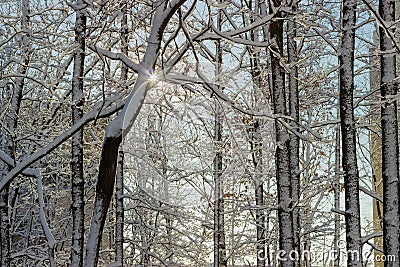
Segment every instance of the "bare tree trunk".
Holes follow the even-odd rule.
[[[18,68],[19,70],[20,77],[16,78],[15,85],[11,83],[6,85],[9,102],[8,111],[5,116],[4,127],[6,130],[0,132],[0,145],[6,154],[15,160],[15,141],[13,138],[17,125],[20,106],[25,81],[23,77],[26,75],[28,69],[30,52],[29,20],[30,6],[30,0],[23,0],[22,3],[21,26],[23,31],[21,43],[22,51],[21,67]],[[9,193],[10,185],[7,184],[0,193],[0,261],[0,265],[6,267],[10,266],[10,253],[11,249],[10,236],[10,227],[9,200]],[[0,160],[0,176],[4,177],[12,167]]]
[[[304,208],[302,213],[304,220],[303,234],[304,233],[302,240],[303,245],[302,246],[303,251],[311,251],[311,236],[312,216],[313,216],[310,210],[311,209],[311,205],[310,200],[307,200],[307,203],[305,204],[306,208]],[[311,144],[307,142],[305,145],[304,151],[304,155],[303,159],[305,163],[306,167],[309,161],[310,163],[311,155]],[[304,182],[305,184],[309,184],[310,180],[309,182],[311,176],[309,168],[305,168],[304,173]],[[303,266],[306,267],[310,267],[311,265],[311,258],[308,256],[301,260],[303,260]],[[307,114],[310,122],[311,116],[310,111],[308,110]],[[304,199],[308,197],[307,193],[304,197]]]
[[[380,42],[380,50],[382,54],[380,55],[381,75],[380,86],[382,98],[385,102],[381,109],[382,147],[382,168],[383,190],[383,197],[384,201],[383,206],[383,244],[385,255],[395,255],[397,261],[385,261],[384,266],[387,267],[398,266],[400,251],[400,236],[399,187],[399,159],[397,109],[397,104],[396,100],[390,100],[398,93],[396,78],[396,59],[394,46],[385,29],[381,27],[379,28]],[[379,13],[381,17],[385,22],[385,27],[395,22],[395,0],[379,0]],[[394,36],[395,26],[387,31]]]
[[[119,263],[119,266],[123,266],[123,252],[124,230],[124,209],[123,198],[124,174],[123,176],[124,170],[124,151],[119,151],[118,163],[117,164],[116,187],[115,201],[116,203],[116,212],[115,217],[116,215],[115,236],[115,261]]]
[[[170,203],[166,203],[167,206],[165,214],[166,232],[167,236],[166,257],[167,263],[166,261],[167,267],[174,267],[174,261],[173,238],[173,218],[170,212],[172,210],[172,206],[168,205]],[[160,141],[160,149],[163,150],[160,154],[162,155],[161,162],[161,166],[163,177],[163,181],[164,199],[169,200],[170,197],[169,194],[170,181],[168,180],[167,173],[167,165],[168,161],[167,156],[165,149],[165,137],[162,133],[162,126],[161,126],[159,131],[160,135],[159,139]],[[160,110],[159,117],[160,121],[160,125],[162,125],[162,112],[161,107]]]
[[[279,248],[281,251],[279,260],[282,267],[294,267],[295,262],[291,259],[295,255],[290,255],[294,248],[293,227],[293,211],[292,190],[290,164],[290,139],[288,131],[278,118],[275,122],[275,130],[276,150],[275,155],[276,167],[276,174],[278,193],[278,211],[279,233]],[[274,19],[270,25],[270,40],[272,40],[271,51],[271,81],[270,81],[272,92],[274,114],[278,115],[287,115],[286,104],[285,81],[285,72],[280,62],[283,57],[283,19]],[[275,0],[271,2],[272,7],[270,8],[271,12],[283,4],[281,0]],[[276,18],[283,18],[283,13],[277,10]]]
[[[227,266],[226,255],[225,233],[224,196],[223,169],[222,141],[223,121],[223,114],[222,107],[216,99],[214,134],[214,143],[216,150],[214,161],[214,181],[215,193],[214,216],[214,267],[222,267]],[[216,64],[217,71],[216,75],[220,74],[222,59],[222,51],[220,41],[217,41],[216,58],[217,59]],[[218,19],[218,29],[221,29],[221,21],[222,17],[219,12]]]
[[[251,118],[251,128],[249,132],[250,145],[254,170],[255,199],[256,211],[256,247],[257,267],[265,267],[266,263],[266,250],[265,246],[266,240],[265,241],[266,227],[265,221],[264,190],[263,161],[261,127],[261,119]],[[258,90],[262,88],[261,66],[259,60],[260,52],[255,51],[254,47],[249,47],[248,49],[250,56],[251,71],[253,82],[257,85],[254,93],[255,109],[258,105],[258,102],[262,95]],[[258,15],[260,7],[260,3],[256,0],[253,9],[252,1],[249,1],[249,8],[254,10],[254,14]],[[258,41],[258,31],[250,30],[250,39],[253,41]],[[250,20],[250,24],[254,22],[255,20],[254,16],[251,16]]]
[[[15,87],[8,85],[8,93],[10,101],[10,106],[6,115],[4,126],[10,134],[6,134],[6,130],[1,132],[5,134],[0,137],[1,146],[4,147],[4,152],[14,160],[15,160],[15,141],[12,137],[14,134],[17,126],[19,109],[22,97],[22,90],[24,86],[24,78],[18,78]],[[1,260],[0,265],[6,267],[10,265],[10,253],[11,249],[10,238],[10,231],[9,196],[9,191],[10,187],[8,183],[1,192],[0,195],[0,222],[1,230],[0,228],[1,250]],[[7,165],[4,161],[0,161],[0,174],[5,175],[12,167]],[[26,72],[25,66],[23,72]],[[20,74],[25,75],[25,73]]]
[[[221,146],[222,144],[222,108],[218,102],[216,105],[215,123],[214,134],[214,139],[216,150],[214,161],[214,195],[215,199],[214,208],[214,267],[220,267],[227,266],[226,255],[225,233],[224,228],[224,196],[222,172],[223,165],[222,150]]]
[[[124,152],[120,149],[118,160],[116,180],[116,190],[115,197],[116,209],[115,242],[115,261],[119,263],[121,267],[123,267],[124,254],[123,252],[124,230],[124,205],[122,195],[123,197],[124,177]],[[128,26],[127,5],[127,1],[123,1],[121,11],[122,11],[121,28],[121,52],[128,56]],[[128,78],[128,68],[124,63],[121,68],[121,82],[124,83],[124,87],[128,89],[125,84]]]
[[[166,223],[166,229],[168,241],[167,252],[167,267],[173,267],[174,265],[174,254],[172,244],[173,230],[172,223],[173,221],[170,214],[166,214],[166,219],[165,217]]]
[[[171,214],[173,207],[170,203],[170,182],[168,179],[168,172],[167,165],[168,163],[166,141],[163,130],[164,117],[163,115],[165,112],[162,106],[153,108],[155,114],[151,113],[148,117],[148,137],[146,143],[146,149],[155,166],[159,169],[162,181],[162,188],[160,188],[161,199],[159,202],[160,207],[163,206],[163,213],[165,220],[166,235],[165,246],[165,263],[167,267],[171,267],[174,266],[173,259],[174,261],[173,238],[173,218]],[[155,221],[155,230],[157,226],[157,218]]]
[[[377,194],[383,198],[382,165],[382,143],[381,128],[379,124],[380,120],[380,112],[381,106],[371,107],[370,112],[370,122],[372,129],[370,133],[370,156],[372,171],[372,175],[371,180],[373,192]],[[370,84],[370,91],[376,98],[380,98],[380,92],[375,90],[380,86],[380,71],[379,56],[375,55],[374,56],[376,48],[370,48],[370,54],[373,55],[369,58],[370,70],[369,76]],[[383,232],[383,203],[377,199],[373,199],[373,226],[374,232]],[[376,236],[373,241],[375,246],[383,251],[383,236]],[[379,45],[378,29],[373,34],[373,41],[374,45]],[[374,267],[384,267],[384,261],[374,261]],[[381,257],[385,254],[380,251],[374,249],[374,257]]]
[[[359,178],[356,151],[356,127],[354,119],[353,92],[354,94],[354,52],[355,40],[356,0],[343,0],[342,9],[342,34],[340,42],[339,55],[339,76],[340,98],[340,114],[342,141],[342,162],[344,174],[345,192],[345,212],[346,231],[347,251],[358,252],[358,257],[351,253],[347,256],[347,263],[349,267],[362,267],[361,252],[360,209],[359,202]]]
[[[223,112],[222,107],[216,98],[214,125],[214,144],[216,152],[213,163],[214,173],[214,249],[214,267],[223,267],[227,266],[225,234],[224,205],[224,194],[223,171],[222,139],[223,125]],[[220,41],[216,41],[216,76],[220,75],[222,60],[222,50]],[[222,22],[222,15],[220,10],[217,19],[217,28],[221,30]]]
[[[4,267],[10,266],[10,261],[9,263],[10,257],[10,225],[8,205],[9,185],[6,185],[3,189],[0,194],[0,224],[1,230],[0,228],[1,250],[1,257],[0,261],[2,266],[6,266]],[[2,174],[8,172],[8,166],[4,162],[0,162],[0,170]]]
[[[77,133],[72,136],[72,150],[71,169],[72,191],[72,218],[73,222],[72,233],[71,258],[71,267],[80,267],[83,263],[84,227],[84,210],[85,206],[84,199],[84,191],[83,156],[83,127]],[[85,3],[80,0],[79,5],[80,9],[76,10],[75,33],[75,41],[77,46],[74,52],[74,59],[72,83],[72,124],[75,124],[83,115],[83,106],[84,102],[83,89],[84,63],[85,57],[85,47],[86,17],[83,10]]]
[[[334,206],[335,210],[340,210],[340,127],[338,124],[336,132],[335,156],[335,176],[333,184],[334,194]],[[335,224],[334,231],[334,250],[337,251],[339,250],[340,232],[340,224],[341,226],[340,219],[340,214],[335,213],[334,224]],[[339,267],[340,262],[340,258],[338,254],[335,254],[336,258],[334,260],[334,267]]]
[[[140,261],[141,265],[139,266],[149,266],[150,260],[150,254],[148,253],[150,250],[150,248],[148,244],[147,243],[147,236],[142,236],[141,244],[143,249],[141,252],[141,259]]]
[[[289,16],[287,24],[287,50],[289,70],[288,80],[289,92],[289,111],[290,115],[293,120],[290,124],[293,130],[299,132],[299,100],[298,77],[298,68],[296,64],[298,60],[296,39],[297,31],[297,26],[294,20],[295,19],[294,15],[297,10],[297,4],[295,0],[291,7],[292,12]],[[300,233],[301,229],[300,220],[299,202],[300,198],[300,181],[299,158],[299,148],[300,140],[297,135],[292,134],[290,137],[290,142],[289,146],[290,150],[291,189],[292,199],[294,205],[293,212],[293,235],[294,249],[300,254],[301,250],[300,237]],[[295,262],[296,267],[300,267],[300,256]]]
[[[127,100],[123,110],[110,123],[107,127],[100,158],[98,177],[96,187],[96,195],[94,205],[92,220],[86,247],[86,252],[85,267],[92,267],[97,266],[99,251],[106,215],[113,195],[117,161],[119,146],[121,144],[123,134],[129,131],[137,117],[140,111],[149,88],[155,86],[147,79],[154,68],[161,45],[162,37],[165,28],[170,19],[176,11],[185,1],[181,0],[173,3],[170,7],[169,2],[164,2],[156,8],[153,18],[152,27],[147,43],[148,45],[143,59],[140,65],[147,71],[140,71],[131,93]]]
[[[263,162],[262,151],[262,138],[260,132],[260,123],[258,119],[254,119],[252,135],[250,138],[252,154],[253,162],[255,173],[254,179],[255,189],[256,211],[256,238],[257,246],[256,244],[257,256],[257,267],[265,267],[266,262],[265,245],[265,235],[266,231],[265,227],[264,194],[264,178],[262,174],[262,166]]]

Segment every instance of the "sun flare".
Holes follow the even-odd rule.
[[[154,73],[150,75],[148,79],[151,83],[155,83],[154,84],[158,82],[158,78],[156,74]]]

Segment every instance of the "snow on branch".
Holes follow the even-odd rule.
[[[33,163],[47,155],[55,149],[74,134],[82,127],[88,123],[98,118],[108,117],[123,108],[123,104],[121,102],[114,99],[111,99],[107,101],[107,106],[112,103],[116,103],[114,105],[106,109],[102,109],[104,104],[99,103],[94,109],[87,113],[75,124],[70,128],[60,135],[47,145],[27,157],[22,161],[17,163],[13,169],[4,177],[0,181],[0,190],[4,189],[4,186],[11,182],[15,177],[23,172],[27,168],[33,164]],[[4,151],[0,156],[3,160]]]
[[[360,190],[361,191],[373,198],[382,203],[383,203],[383,197],[382,197],[378,194],[362,186],[359,186]]]
[[[42,178],[39,169],[35,169],[34,172],[35,177],[36,175],[37,183],[38,200],[39,204],[39,218],[48,243],[48,245],[51,250],[53,249],[56,242],[55,241],[54,237],[51,232],[49,226],[45,217],[44,208],[43,191]]]
[[[128,67],[133,71],[137,73],[141,72],[145,69],[139,64],[135,63],[124,54],[123,53],[119,53],[113,52],[97,46],[91,45],[88,47],[102,57],[106,57],[115,60],[119,60],[121,61]]]
[[[54,237],[50,230],[50,228],[45,217],[44,207],[43,192],[43,188],[41,174],[39,169],[37,168],[28,168],[22,171],[22,173],[27,176],[34,177],[37,179],[37,187],[39,207],[39,219],[47,241],[50,250],[53,250],[54,246],[56,242]],[[14,162],[12,158],[7,155],[4,151],[0,150],[0,159],[10,166],[14,168]]]

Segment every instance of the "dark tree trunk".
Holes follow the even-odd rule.
[[[121,264],[119,265],[123,267],[123,257],[124,253],[123,252],[124,230],[124,209],[123,198],[124,174],[123,176],[124,168],[124,151],[119,151],[116,180],[116,195],[115,193],[116,198],[115,203],[116,201],[116,212],[115,217],[116,215],[115,236],[115,261]]]
[[[292,119],[290,125],[294,131],[299,132],[299,100],[298,77],[298,72],[297,61],[298,61],[296,40],[295,40],[297,32],[297,26],[294,20],[295,19],[294,15],[297,10],[296,4],[295,2],[291,8],[292,14],[289,15],[287,26],[287,50],[289,69],[288,79],[289,93],[289,112]],[[300,231],[300,213],[299,209],[300,191],[300,181],[299,158],[299,146],[300,140],[298,135],[292,134],[290,137],[290,159],[291,181],[291,186],[292,200],[294,205],[293,214],[293,236],[294,248],[301,256]],[[300,258],[299,256],[295,263],[296,267],[300,267]]]
[[[347,251],[358,252],[359,256],[357,257],[350,254],[347,258],[347,263],[349,267],[362,267],[361,254],[361,241],[360,218],[359,193],[359,177],[356,152],[356,127],[354,119],[353,92],[354,94],[354,54],[355,40],[356,0],[343,0],[342,9],[342,33],[339,50],[339,76],[340,98],[340,116],[342,140],[342,162],[344,175],[345,191],[345,212],[346,233]]]
[[[150,34],[148,38],[146,51],[143,59],[141,63],[146,72],[141,71],[138,76],[131,92],[121,113],[109,123],[107,127],[100,158],[98,177],[96,187],[96,195],[95,199],[92,219],[86,247],[86,252],[85,267],[97,267],[100,245],[106,216],[113,194],[119,146],[122,141],[123,134],[129,131],[136,119],[144,102],[148,89],[154,85],[148,79],[150,74],[154,69],[159,51],[161,46],[162,36],[165,28],[170,19],[179,7],[183,4],[184,0],[176,2],[172,7],[168,6],[169,2],[165,2],[157,7],[154,13],[154,17]]]
[[[256,238],[257,246],[256,244],[257,256],[257,267],[265,267],[266,262],[265,243],[265,236],[266,232],[264,204],[264,178],[262,174],[262,166],[263,162],[262,151],[262,141],[260,123],[258,119],[254,119],[252,135],[250,138],[252,154],[255,175],[254,173],[255,196],[256,204]]]
[[[99,252],[105,220],[113,193],[117,161],[119,146],[122,140],[122,135],[106,138],[103,144],[98,177],[98,181],[96,185],[96,196],[94,209],[92,219],[91,226],[94,230],[91,229],[92,234],[89,238],[86,248],[87,252],[85,266],[90,267],[97,266]]]
[[[7,129],[7,131],[2,131],[3,134],[0,138],[1,149],[15,161],[15,151],[16,145],[12,136],[15,132],[17,126],[19,109],[22,97],[22,90],[24,86],[24,78],[18,78],[15,87],[11,86],[7,86],[10,99],[9,103],[10,107],[5,117],[6,117],[4,125]],[[11,206],[9,202],[10,186],[8,183],[0,193],[0,222],[1,258],[0,265],[5,267],[10,266],[10,253],[11,249],[10,236],[10,218],[9,207]],[[7,165],[6,163],[0,160],[0,174],[4,177],[12,167]],[[20,74],[24,75],[26,72],[25,66]],[[8,131],[11,135],[7,134]]]
[[[72,218],[73,222],[72,233],[71,258],[71,267],[78,267],[82,266],[83,262],[84,228],[84,210],[85,206],[84,197],[84,186],[83,161],[83,127],[77,133],[72,136],[72,152],[71,169],[72,191]],[[83,106],[84,102],[83,89],[84,63],[85,57],[85,47],[86,17],[83,10],[76,10],[75,33],[75,40],[77,47],[74,52],[74,59],[72,83],[72,124],[75,124],[83,115]],[[84,6],[84,2],[80,1],[80,7]]]
[[[340,127],[338,124],[336,133],[335,156],[335,177],[333,182],[334,196],[334,206],[335,210],[339,210],[341,209],[340,204]],[[334,250],[337,251],[339,250],[340,232],[341,227],[341,223],[340,214],[335,214],[334,225],[335,223],[334,232]],[[334,260],[334,267],[339,267],[340,263],[340,257],[336,257]]]
[[[390,99],[398,94],[396,78],[396,62],[395,49],[393,44],[385,29],[381,27],[379,28],[380,42],[380,65],[381,77],[380,81],[381,97],[385,102],[381,109],[382,147],[382,169],[383,191],[383,244],[385,255],[396,255],[396,261],[384,261],[384,267],[393,267],[399,265],[400,245],[400,235],[399,186],[399,159],[397,109],[397,101]],[[385,25],[390,25],[395,22],[395,0],[379,0],[379,14],[385,22]],[[387,31],[394,36],[395,26]]]
[[[214,140],[216,152],[214,160],[214,196],[215,200],[214,207],[214,267],[222,267],[227,266],[226,253],[225,235],[224,224],[224,197],[222,169],[223,168],[222,147],[222,108],[217,102],[216,107],[215,121],[214,136]]]
[[[290,255],[294,248],[293,227],[293,211],[292,190],[290,164],[290,139],[288,131],[280,121],[276,118],[275,123],[275,130],[276,150],[275,154],[276,168],[276,174],[278,193],[278,211],[279,233],[279,249],[285,252],[279,256],[284,259],[280,261],[281,267],[294,267],[295,261],[291,260],[295,255]],[[287,115],[286,104],[287,102],[285,88],[285,71],[280,62],[283,58],[283,13],[278,11],[270,25],[270,39],[272,43],[271,49],[274,53],[271,52],[271,79],[270,83],[272,92],[274,114],[277,116],[283,115]],[[271,11],[284,4],[279,0],[270,1],[272,6],[270,9]]]
[[[214,120],[214,146],[216,151],[213,164],[214,188],[214,239],[214,267],[226,267],[227,265],[226,251],[225,234],[224,203],[224,194],[223,171],[222,135],[223,129],[223,112],[222,107],[218,101],[216,100]],[[216,76],[220,75],[222,60],[222,54],[221,41],[216,41]],[[217,24],[217,28],[221,31],[222,21],[222,16],[221,11],[219,11]]]

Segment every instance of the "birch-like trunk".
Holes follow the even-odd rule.
[[[291,260],[290,255],[294,248],[293,227],[293,211],[292,190],[290,164],[290,139],[288,131],[278,118],[275,122],[275,132],[276,150],[275,154],[277,187],[278,193],[278,211],[279,233],[279,248],[281,251],[280,255],[283,260],[280,260],[280,266],[285,267],[294,267],[295,261]],[[285,77],[285,71],[280,62],[283,58],[283,12],[277,11],[276,18],[271,22],[269,30],[271,43],[271,79],[270,83],[272,92],[274,114],[279,117],[281,115],[288,115],[286,108]],[[271,3],[271,12],[283,4],[281,0],[273,0]]]
[[[83,161],[83,126],[77,133],[72,136],[72,143],[71,147],[72,151],[71,168],[72,196],[72,218],[73,222],[72,229],[71,260],[71,267],[81,267],[83,263],[84,227],[84,210],[85,206],[84,197],[84,186]],[[83,1],[79,1],[79,6],[81,9],[76,10],[75,33],[75,39],[76,47],[74,51],[74,60],[72,82],[72,125],[82,118],[83,114],[83,106],[84,102],[83,89],[84,63],[85,57],[85,47],[86,17],[82,9],[85,5]]]
[[[347,251],[358,252],[359,257],[353,257],[354,254],[350,253],[347,258],[347,267],[362,267],[361,250],[362,246],[361,241],[360,218],[359,193],[359,177],[356,152],[356,127],[354,119],[354,107],[353,103],[354,83],[354,58],[355,36],[356,10],[356,0],[343,0],[342,7],[342,24],[339,52],[339,78],[340,100],[340,116],[342,144],[342,162],[344,175],[345,191],[345,212],[346,233]]]
[[[214,205],[214,267],[223,267],[227,266],[226,253],[224,218],[224,192],[223,188],[224,186],[222,172],[223,165],[222,146],[222,122],[223,118],[222,114],[222,108],[218,102],[216,105],[214,136],[214,143],[216,148],[216,152],[213,165],[214,167],[214,196],[215,200]]]
[[[399,188],[399,159],[397,109],[397,101],[391,98],[398,94],[398,82],[395,81],[396,75],[396,59],[394,46],[385,29],[381,27],[379,28],[380,42],[380,65],[381,77],[380,82],[381,96],[384,103],[381,109],[382,147],[382,169],[383,191],[383,244],[385,255],[395,255],[396,261],[385,261],[384,267],[389,267],[399,266],[400,244],[400,235]],[[395,22],[395,0],[379,0],[379,14],[385,22],[385,28]],[[394,27],[388,30],[388,32],[394,36]]]
[[[214,144],[216,152],[213,163],[214,189],[214,262],[214,267],[226,267],[227,265],[226,251],[225,234],[224,201],[223,165],[222,143],[223,121],[223,112],[222,107],[216,98],[214,121]],[[216,76],[220,75],[222,60],[222,52],[221,41],[216,41]],[[219,11],[217,21],[217,28],[221,31],[222,21],[222,16],[221,11]]]

